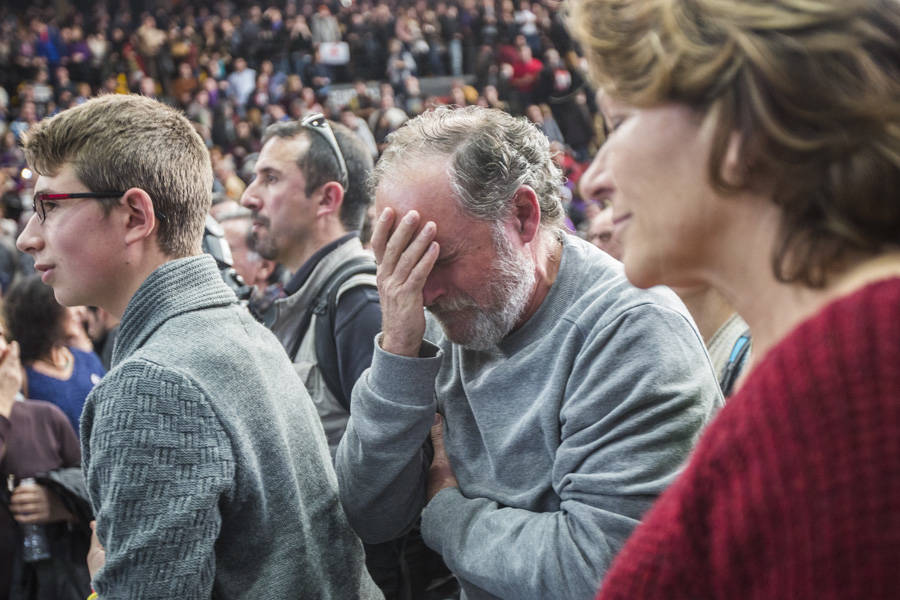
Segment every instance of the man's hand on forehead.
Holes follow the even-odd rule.
[[[430,249],[428,243],[434,240],[437,228],[436,224],[432,221],[423,222],[417,211],[411,210],[399,216],[393,208],[387,207],[380,212],[373,228],[371,244],[377,262],[380,266],[386,260],[392,261],[392,266],[398,266],[399,261],[417,260]]]
[[[415,221],[415,226],[414,233],[419,233],[425,224],[421,219],[418,211],[412,210],[400,214],[392,207],[388,206],[376,211],[376,217],[373,226],[373,237],[374,235],[374,230],[381,223],[383,219],[387,219],[388,228],[386,239],[389,239],[397,230],[402,225],[404,225],[403,218],[413,213]]]
[[[378,267],[377,280],[382,312],[382,348],[391,353],[414,357],[418,355],[425,329],[423,293],[427,279],[433,268],[440,251],[438,244],[434,240],[437,226],[431,220],[421,225],[419,212],[410,211],[398,218],[393,208],[385,208],[380,214],[374,226],[371,243]]]

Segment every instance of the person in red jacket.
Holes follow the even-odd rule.
[[[509,83],[515,94],[515,103],[516,114],[524,112],[526,106],[532,103],[534,92],[538,84],[538,78],[543,68],[543,63],[533,56],[531,48],[522,40],[518,46],[517,59],[511,63],[511,75]]]
[[[618,556],[601,585],[599,599],[725,598],[792,599],[896,598],[900,584],[900,236],[900,1],[888,0],[578,0],[571,18],[603,94],[602,110],[612,132],[595,159],[594,175],[608,187],[616,226],[623,237],[625,274],[636,286],[708,284],[720,292],[749,324],[753,338],[752,364],[734,396],[704,433],[684,472],[651,509]]]

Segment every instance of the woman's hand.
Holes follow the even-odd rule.
[[[66,508],[59,496],[43,485],[39,484],[24,485],[20,484],[12,493],[10,501],[10,510],[17,522],[25,524],[43,524],[62,521],[72,521],[75,517]]]
[[[4,338],[0,335],[0,416],[9,418],[16,400],[16,396],[21,388],[23,377],[23,372],[19,358],[19,345],[15,341],[7,344]]]

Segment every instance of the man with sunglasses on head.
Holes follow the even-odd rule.
[[[359,230],[371,201],[366,182],[374,164],[370,154],[350,130],[313,112],[300,121],[275,123],[266,129],[261,150],[255,165],[255,178],[245,190],[241,203],[253,212],[253,243],[255,251],[265,258],[279,262],[294,274],[284,289],[286,297],[275,301],[264,320],[281,342],[314,400],[333,455],[345,430],[349,415],[351,389],[364,370],[370,366],[374,347],[373,340],[381,328],[381,311],[376,287],[374,258],[360,245]],[[415,533],[383,544],[366,546],[368,568],[388,599],[422,598],[432,572],[450,574]]]
[[[321,114],[313,113],[302,120],[275,123],[265,130],[261,152],[255,164],[255,177],[243,193],[241,204],[252,211],[252,238],[254,250],[264,258],[280,263],[293,275],[285,287],[285,298],[277,300],[265,316],[265,322],[283,344],[316,404],[333,454],[347,421],[350,392],[357,378],[370,363],[374,336],[381,330],[381,316],[374,276],[374,258],[361,246],[358,233],[370,201],[365,182],[373,166],[372,158],[347,130],[334,123],[334,128]],[[316,354],[317,322],[329,316],[326,311],[317,314],[311,310],[336,273],[347,265],[358,265],[360,272],[348,279],[336,302],[332,334],[334,352],[320,361]]]
[[[212,172],[205,144],[187,120],[174,110],[146,97],[112,95],[96,98],[30,128],[23,145],[30,167],[38,174],[34,211],[16,245],[35,258],[35,267],[63,305],[95,305],[122,319],[110,371],[87,398],[81,422],[83,468],[96,519],[96,537],[91,559],[93,586],[100,598],[382,598],[364,567],[362,545],[349,527],[340,505],[327,445],[311,400],[276,340],[243,309],[221,278],[214,259],[200,251],[205,219],[211,203]]]

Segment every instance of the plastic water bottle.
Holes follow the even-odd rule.
[[[48,559],[51,557],[49,542],[45,526],[38,524],[21,524],[23,535],[23,561],[30,563]],[[35,486],[39,484],[32,478],[26,478],[21,481],[19,485],[24,486],[30,485]]]

